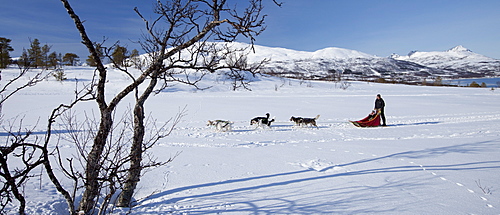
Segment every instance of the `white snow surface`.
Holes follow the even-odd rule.
[[[467,62],[480,63],[483,61],[495,61],[495,59],[487,57],[483,55],[475,53],[468,49],[460,45],[445,51],[439,51],[423,52],[419,51],[413,52],[408,55],[404,56],[393,56],[394,59],[400,60],[404,60],[422,64],[424,65],[441,67],[452,66],[458,63],[463,64],[465,60]]]
[[[272,61],[286,61],[297,60],[320,59],[347,59],[366,58],[370,59],[379,57],[365,53],[359,51],[335,47],[330,47],[318,50],[313,52],[292,50],[292,49],[254,45],[255,52],[249,53],[248,57],[249,61],[260,61],[263,59],[268,59]],[[242,47],[247,47],[250,45],[243,43],[236,43],[231,43],[235,46]]]
[[[145,112],[160,122],[166,122],[186,106],[187,114],[171,134],[150,151],[161,161],[181,152],[170,165],[145,172],[135,193],[135,208],[110,208],[109,214],[500,214],[500,92],[487,89],[431,87],[381,84],[354,82],[344,91],[338,83],[294,80],[270,77],[258,77],[251,85],[252,91],[231,91],[229,85],[214,75],[208,77],[202,84],[215,86],[205,91],[197,91],[188,86],[176,85],[152,97],[147,101]],[[2,107],[4,129],[24,117],[23,126],[34,127],[39,138],[43,138],[47,117],[53,108],[72,99],[76,83],[89,82],[94,69],[87,67],[66,67],[68,81],[58,82],[51,77],[35,86],[21,91]],[[27,214],[67,214],[66,203],[45,176],[42,181],[31,179],[24,190],[28,201]],[[362,119],[373,109],[375,97],[379,92],[385,100],[388,127],[364,128],[355,127],[347,121]],[[127,84],[127,76],[112,69],[109,78],[107,100]],[[319,114],[318,128],[298,127],[288,120],[291,116],[314,117]],[[249,124],[250,118],[270,113],[276,120],[270,128],[256,128]],[[233,120],[233,132],[217,132],[206,126],[207,120]],[[75,114],[79,117],[97,110],[94,101],[76,105]],[[76,152],[76,147],[65,139],[63,135],[59,143],[64,157],[71,158]],[[2,70],[2,87],[18,70],[11,68]],[[122,111],[133,104],[131,96],[119,106]],[[17,205],[11,205],[6,213],[14,213]],[[65,180],[64,186],[70,190],[71,181]],[[2,141],[6,142],[7,135],[3,130]],[[64,131],[58,120],[60,127],[54,128]]]

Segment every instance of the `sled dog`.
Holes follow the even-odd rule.
[[[207,124],[207,126],[211,126],[215,128],[216,131],[223,132],[232,131],[232,126],[233,122],[224,120],[217,120],[211,121],[209,120]]]
[[[276,120],[274,118],[270,120],[270,114],[268,113],[266,113],[266,117],[256,117],[250,120],[250,125],[257,125],[259,127],[263,125],[267,125],[269,127],[272,125],[270,124]]]
[[[301,117],[296,117],[292,116],[290,119],[290,121],[294,122],[296,126],[299,126],[301,123],[303,118]]]
[[[292,116],[290,119],[290,121],[292,121],[298,126],[305,126],[309,125],[309,124],[318,128],[317,123],[316,125],[316,120],[321,116],[319,115],[318,115],[314,118],[310,118],[296,117]]]

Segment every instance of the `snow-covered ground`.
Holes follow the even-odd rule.
[[[162,140],[152,151],[158,157],[165,160],[181,152],[170,165],[147,172],[140,182],[135,197],[138,205],[131,209],[114,209],[113,214],[323,214],[500,214],[500,91],[487,89],[409,86],[354,82],[344,91],[338,83],[304,81],[266,77],[261,77],[251,84],[252,91],[230,91],[230,86],[212,76],[205,85],[216,84],[212,89],[198,92],[186,86],[177,85],[149,99],[146,111],[161,123],[167,121],[185,107],[187,112],[170,136]],[[34,126],[42,135],[46,125],[45,120],[53,108],[72,99],[75,82],[70,80],[60,83],[51,78],[33,87],[22,91],[3,105],[4,126],[16,116],[24,116],[24,124],[29,127]],[[32,180],[26,187],[29,214],[64,214],[66,205],[64,200],[50,184],[48,180]],[[388,127],[358,128],[347,122],[365,117],[373,109],[375,97],[379,92],[385,100]],[[217,119],[232,120],[234,124],[232,132],[217,132],[206,126],[206,121]],[[318,128],[298,127],[288,120],[292,116],[314,117],[319,114]],[[68,79],[77,77],[82,81],[88,81],[93,70],[84,66],[65,69]],[[249,123],[250,119],[270,113],[276,120],[270,128],[256,128]],[[109,96],[114,95],[125,84],[126,76],[117,73],[110,76]],[[77,114],[89,113],[96,106],[92,101],[76,106]],[[60,144],[68,158],[75,153],[76,147],[63,140]],[[15,69],[2,70],[2,86],[12,73],[17,73]],[[130,99],[122,103],[122,109],[130,104]]]

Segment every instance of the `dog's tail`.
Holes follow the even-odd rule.
[[[316,121],[320,116],[321,115],[317,115],[315,118]]]
[[[275,117],[272,118],[272,119],[267,122],[267,126],[271,126],[271,123],[275,121]]]

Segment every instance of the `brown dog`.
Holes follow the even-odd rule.
[[[290,121],[296,122],[294,123],[299,126],[310,125],[315,126],[317,129],[318,127],[316,123],[316,120],[321,116],[319,115],[318,115],[314,118],[310,118],[296,117],[292,116],[290,119]]]

